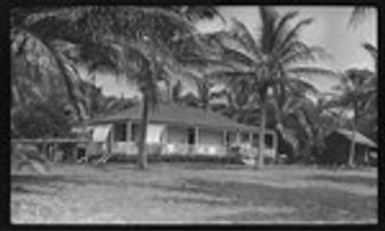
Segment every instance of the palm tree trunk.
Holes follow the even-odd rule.
[[[265,147],[265,142],[266,124],[266,102],[262,102],[261,105],[261,121],[259,139],[258,158],[258,165],[254,165],[259,169],[263,168],[264,164],[264,157],[263,155]]]
[[[146,140],[147,133],[148,119],[148,114],[149,106],[148,97],[146,93],[144,91],[143,98],[142,116],[141,125],[141,130],[139,142],[138,164],[139,169],[143,170],[147,169],[147,159]]]
[[[356,130],[354,127],[352,134],[350,146],[348,162],[348,166],[350,167],[354,167],[355,161],[354,162],[355,157],[356,141],[355,143]]]
[[[352,134],[350,146],[348,162],[348,166],[350,167],[354,167],[355,163],[356,145],[355,139],[357,131],[356,127],[357,121],[357,111],[358,113],[357,99],[355,99],[353,103],[353,108],[354,112],[352,122]]]

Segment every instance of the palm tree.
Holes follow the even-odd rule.
[[[371,10],[373,10],[373,8],[372,7],[364,6],[355,6],[352,11],[351,16],[350,14],[349,25],[350,25],[354,26],[361,22],[365,19],[366,19]]]
[[[290,26],[290,21],[294,19],[298,14],[297,12],[290,12],[280,17],[272,8],[266,7],[259,7],[262,24],[261,32],[259,37],[255,38],[244,24],[234,19],[234,26],[230,33],[222,33],[211,36],[222,46],[224,59],[234,68],[232,70],[218,71],[211,74],[212,78],[221,79],[225,81],[229,86],[235,86],[234,82],[245,79],[248,83],[249,89],[248,93],[251,101],[258,101],[260,109],[260,126],[258,167],[263,168],[264,135],[266,128],[266,110],[268,102],[269,92],[273,91],[274,94],[283,96],[286,92],[285,87],[290,85],[293,80],[300,81],[302,77],[312,75],[334,75],[332,71],[321,68],[310,66],[298,66],[305,61],[311,61],[324,54],[323,49],[319,47],[309,46],[298,39],[299,33],[302,28],[311,24],[313,19],[305,19],[300,21],[293,26]]]
[[[147,128],[149,110],[155,109],[158,102],[158,92],[157,84],[170,76],[170,70],[178,69],[181,63],[186,65],[191,57],[197,59],[201,53],[208,51],[206,46],[203,50],[202,45],[195,36],[196,32],[190,21],[186,19],[185,15],[177,11],[155,7],[79,7],[77,8],[67,8],[51,10],[47,12],[32,14],[27,17],[27,22],[25,27],[35,35],[44,40],[46,45],[50,48],[50,43],[58,39],[62,39],[75,45],[79,49],[75,56],[87,67],[94,70],[114,71],[128,81],[134,82],[142,93],[142,117],[138,164],[141,169],[146,169],[147,161],[145,149],[145,140]]]
[[[353,168],[354,164],[355,152],[356,149],[355,138],[357,131],[357,124],[362,115],[366,113],[365,109],[367,104],[366,100],[372,86],[368,85],[369,80],[373,77],[373,73],[367,70],[353,69],[348,69],[343,75],[341,79],[341,84],[335,88],[342,92],[341,96],[335,100],[334,105],[340,107],[342,106],[347,109],[351,110],[352,114],[352,118],[350,120],[350,126],[352,130],[351,144],[349,152],[348,165]]]
[[[350,69],[345,72],[340,86],[336,89],[342,90],[342,95],[336,100],[335,104],[338,106],[342,106],[353,111],[353,116],[350,122],[350,126],[353,130],[351,143],[349,152],[348,165],[350,166],[354,166],[355,150],[355,144],[354,137],[358,129],[358,125],[366,120],[372,121],[374,134],[377,132],[377,66],[377,57],[378,53],[376,48],[372,45],[368,43],[365,43],[361,45],[372,57],[375,63],[375,72],[367,70],[354,69]]]
[[[377,91],[378,73],[377,75],[378,62],[377,58],[378,54],[377,48],[372,45],[368,43],[365,43],[361,45],[368,53],[372,57],[374,64],[374,72],[366,70],[367,74],[367,79],[361,87],[366,92],[362,94],[360,99],[363,103],[362,110],[363,112],[357,120],[357,129],[364,134],[373,139],[377,141],[377,129],[378,131],[377,115],[378,111],[377,106]]]
[[[187,105],[199,108],[201,108],[206,112],[210,109],[212,105],[212,100],[220,98],[224,95],[213,91],[215,84],[211,82],[206,78],[198,77],[194,75],[192,75],[193,82],[195,83],[196,89],[196,94],[195,94],[191,92],[188,93],[182,97],[180,97],[180,101]]]
[[[369,117],[368,120],[369,124],[373,124],[375,126],[369,126],[372,128],[372,132],[376,135],[371,135],[371,137],[377,137],[376,133],[377,133],[378,126],[377,121],[377,100],[378,72],[378,52],[377,48],[372,45],[368,43],[364,43],[363,45],[362,43],[363,48],[370,54],[374,62],[374,69],[375,69],[374,73],[372,73],[373,78],[369,78],[368,80],[369,81],[364,84],[368,87],[367,92],[366,99],[367,103],[365,107],[365,111],[368,111],[367,116]]]
[[[177,81],[175,85],[171,88],[171,97],[170,97],[172,102],[174,102],[178,104],[181,103],[182,99],[182,94],[183,86],[181,82],[182,81]]]
[[[328,96],[337,97],[333,94],[321,94],[321,97],[317,99],[317,101],[313,103],[304,104],[302,109],[304,113],[303,127],[307,127],[307,137],[305,145],[305,151],[312,153],[312,157],[322,157],[326,149],[324,141],[325,137],[327,136],[337,128],[344,127],[346,123],[346,119],[338,112],[332,110],[332,105],[333,99],[328,99],[324,97]]]
[[[39,8],[35,9],[13,9],[11,16],[11,60],[12,66],[11,70],[12,82],[12,97],[14,100],[15,106],[29,104],[26,98],[30,98],[42,101],[44,97],[47,98],[48,90],[52,89],[52,80],[58,78],[49,78],[53,76],[60,74],[63,78],[61,80],[65,86],[66,93],[70,102],[73,106],[79,118],[81,114],[81,110],[78,105],[74,91],[73,75],[68,65],[65,61],[62,55],[55,45],[44,37],[29,28],[26,24],[27,19],[30,14],[44,11],[44,9]],[[41,65],[40,60],[47,60],[49,64]],[[18,74],[19,71],[24,71],[24,74]],[[56,69],[52,71],[51,65]],[[37,57],[31,60],[31,56]],[[33,92],[27,90],[29,87]],[[19,62],[24,62],[24,65]],[[54,72],[58,70],[57,74]]]

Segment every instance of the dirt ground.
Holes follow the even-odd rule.
[[[11,223],[99,223],[108,224],[125,223],[286,223],[312,223],[316,222],[339,223],[377,223],[377,169],[345,170],[330,170],[296,166],[273,166],[257,171],[242,166],[230,165],[188,163],[159,163],[150,165],[150,169],[144,172],[137,170],[135,164],[114,164],[110,163],[102,166],[61,164],[54,166],[47,175],[38,175],[26,169],[11,175]]]

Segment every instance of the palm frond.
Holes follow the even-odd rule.
[[[329,77],[336,78],[341,76],[333,70],[317,67],[292,67],[294,68],[290,68],[286,69],[286,71],[296,77],[306,77],[306,78],[319,76],[320,77]]]
[[[293,63],[310,61],[315,61],[319,58],[320,59],[331,57],[328,53],[326,53],[325,49],[319,46],[308,46],[308,45],[304,43],[299,41],[294,41],[291,46],[286,50],[281,51],[279,55],[281,57],[279,60],[282,66],[283,65],[289,65]]]
[[[274,38],[275,34],[274,33],[276,21],[278,20],[278,14],[272,7],[268,7],[262,6],[264,7],[259,7],[259,10],[261,18],[262,23],[261,34],[259,39],[259,43],[261,47],[262,51],[262,53],[266,54],[271,53],[275,46],[274,42]]]
[[[287,80],[287,86],[294,92],[298,92],[302,94],[300,95],[304,94],[309,93],[307,92],[314,94],[318,94],[320,93],[318,89],[311,83],[305,80],[300,79],[296,78],[292,78],[288,77]]]
[[[285,128],[283,125],[279,125],[278,124],[277,129],[281,135],[282,138],[289,144],[290,144],[296,154],[298,152],[299,144],[299,142],[296,136],[294,129]]]
[[[256,41],[248,29],[245,24],[236,19],[232,19],[233,24],[233,28],[231,32],[233,36],[236,40],[240,41],[244,48],[248,51],[253,54],[253,59],[255,60],[256,58],[261,59],[260,48],[256,42]]]
[[[207,79],[215,81],[221,83],[225,83],[223,84],[227,85],[230,83],[234,83],[234,81],[239,81],[242,79],[250,79],[254,77],[255,75],[256,74],[252,72],[232,71],[215,71],[217,72],[213,72],[207,75],[206,76]]]
[[[348,25],[356,27],[360,21],[361,22],[366,18],[368,14],[371,9],[371,7],[363,6],[355,6],[353,10],[349,19],[349,23]]]
[[[308,19],[304,19],[297,23],[292,29],[287,32],[286,37],[285,35],[277,46],[275,46],[276,50],[277,51],[284,50],[291,45],[291,42],[297,37],[299,33],[302,28],[309,25],[313,23],[314,19],[312,18],[306,18]]]
[[[376,47],[369,43],[363,43],[362,46],[373,58],[375,60],[377,60],[378,56],[378,49]]]
[[[298,12],[297,11],[293,11],[287,13],[279,19],[274,31],[272,43],[275,44],[279,42],[282,38],[279,37],[284,34],[288,25],[288,22],[298,16]]]

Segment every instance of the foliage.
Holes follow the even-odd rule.
[[[376,86],[373,86],[374,82],[373,80],[376,78],[374,73],[368,70],[363,70],[354,68],[346,70],[341,79],[341,84],[336,88],[341,91],[341,95],[336,99],[334,100],[333,105],[336,107],[341,107],[352,112],[352,116],[349,122],[349,127],[353,132],[353,137],[358,131],[358,125],[360,120],[369,112],[370,104],[372,112],[376,112],[377,108],[373,103],[373,101],[376,101]],[[351,138],[351,145],[349,153],[348,165],[353,167],[355,158],[355,139]]]
[[[373,9],[372,7],[362,6],[355,6],[353,10],[352,11],[349,21],[349,25],[353,26],[357,26],[357,25],[365,20],[368,16],[368,15]]]
[[[14,124],[14,128],[12,136],[15,138],[31,138],[54,137],[64,137],[70,135],[70,127],[68,122],[68,118],[65,114],[64,110],[56,105],[55,103],[51,102],[52,103],[40,104],[33,104],[26,107],[21,110],[17,111],[13,116]]]
[[[330,70],[313,66],[303,65],[305,62],[318,60],[316,59],[325,57],[325,53],[321,47],[310,46],[299,40],[299,34],[302,28],[312,23],[313,19],[310,18],[301,20],[293,26],[289,23],[298,16],[298,12],[291,12],[281,16],[272,8],[268,7],[259,7],[262,25],[259,37],[255,38],[245,25],[239,21],[233,19],[233,28],[228,32],[221,32],[210,35],[209,37],[213,42],[221,47],[221,52],[224,62],[228,64],[229,68],[224,70],[220,70],[210,73],[209,77],[222,82],[229,88],[242,93],[242,97],[236,97],[244,104],[259,104],[261,117],[260,122],[262,134],[266,125],[266,114],[268,99],[272,94],[268,93],[272,90],[275,96],[277,107],[277,128],[285,138],[283,126],[283,121],[284,113],[281,109],[289,91],[299,91],[303,89],[312,90],[313,88],[310,84],[302,80],[302,77],[315,76],[335,76],[334,72]],[[260,146],[263,150],[263,135],[260,135]],[[235,88],[241,88],[241,91]]]

